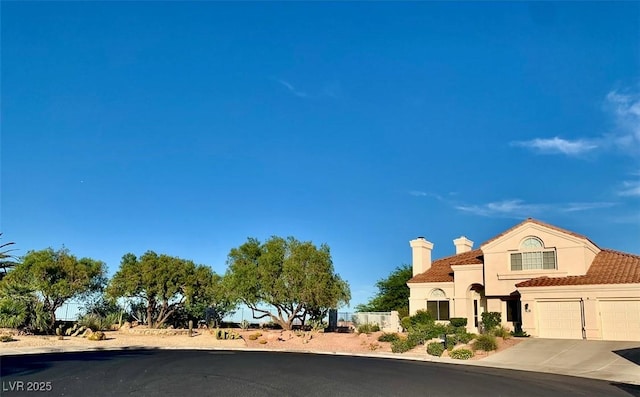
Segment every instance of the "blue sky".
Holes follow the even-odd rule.
[[[454,253],[453,239],[464,235],[479,244],[530,216],[588,236],[600,246],[640,254],[640,3],[510,2],[485,3],[357,2],[343,3],[1,2],[2,87],[0,227],[4,241],[15,241],[21,255],[32,249],[67,246],[73,254],[104,260],[113,274],[124,253],[150,250],[191,259],[224,274],[227,252],[251,237],[290,236],[331,246],[336,271],[352,285],[352,306],[366,301],[375,291],[374,283],[411,258],[408,241],[420,235],[435,243],[434,258]]]

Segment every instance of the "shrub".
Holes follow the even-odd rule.
[[[399,339],[401,337],[396,333],[384,333],[378,337],[378,341],[383,342],[393,342]]]
[[[429,324],[433,323],[434,321],[433,316],[428,311],[424,310],[418,310],[414,315],[410,317],[412,325]]]
[[[482,324],[484,328],[484,332],[487,333],[493,331],[497,326],[501,324],[501,313],[497,312],[482,312]]]
[[[397,340],[391,343],[391,349],[393,353],[403,353],[408,351],[414,348],[416,345],[411,343],[408,338],[400,338]]]
[[[508,339],[511,337],[511,333],[509,329],[503,326],[498,326],[493,332],[493,333],[496,337],[500,337],[503,339]]]
[[[432,342],[427,345],[427,353],[430,355],[440,357],[444,351],[445,350],[443,345],[441,344],[443,343],[436,342]]]
[[[261,344],[266,344],[267,342],[267,340],[265,339],[260,339],[259,342]]]
[[[465,344],[469,343],[469,342],[477,337],[477,335],[472,333],[464,332],[465,333],[456,334],[457,337],[459,342]]]
[[[402,326],[404,330],[409,330],[407,329],[411,328],[411,317],[407,316],[401,319],[401,326]]]
[[[469,350],[470,349],[460,348],[462,349],[457,349],[450,352],[449,356],[454,359],[466,360],[472,358],[474,355],[473,351]]]
[[[512,336],[517,337],[529,337],[529,336],[525,331],[519,330],[517,331],[512,331],[511,334]]]
[[[380,327],[376,324],[363,324],[358,326],[357,331],[359,333],[364,333],[369,334],[373,332],[377,332],[380,331]]]
[[[1,300],[0,301],[0,327],[7,328],[18,328],[24,325],[27,320],[28,312],[27,303],[11,299],[6,298]]]
[[[242,320],[239,325],[242,330],[248,330],[250,326],[250,322],[246,320]]]
[[[91,329],[93,331],[97,331],[102,329],[103,318],[96,314],[92,313],[88,313],[78,319],[78,323],[80,326],[84,326]]]
[[[473,343],[472,346],[473,350],[492,351],[497,349],[497,342],[495,336],[488,334],[484,334],[479,336]]]
[[[250,340],[256,340],[261,336],[263,335],[260,333],[255,333],[248,336],[249,341]]]
[[[450,322],[451,326],[458,328],[459,327],[466,327],[467,323],[467,318],[457,317],[452,317],[454,318],[450,318]]]

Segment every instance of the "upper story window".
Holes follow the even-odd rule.
[[[556,269],[556,253],[554,248],[549,249],[545,248],[543,242],[539,239],[535,237],[528,237],[520,244],[520,252],[515,253],[511,253],[511,271],[533,270]]]

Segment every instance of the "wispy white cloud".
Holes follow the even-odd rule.
[[[420,191],[410,191],[409,194],[413,196],[419,197],[423,197],[431,195],[430,194],[426,192]]]
[[[306,92],[300,91],[297,89],[290,83],[284,80],[278,79],[277,81],[286,88],[289,92],[298,97],[305,98],[309,96]]]
[[[534,216],[541,212],[544,208],[544,206],[539,204],[528,204],[519,199],[510,199],[477,205],[456,205],[455,208],[461,211],[481,216],[491,217],[495,216],[500,217],[515,217],[519,218],[529,216]]]
[[[563,212],[573,212],[591,210],[596,209],[609,208],[618,204],[614,202],[575,202],[573,203],[568,203],[559,207],[559,210]]]
[[[623,196],[640,197],[640,181],[636,180],[637,181],[624,181],[622,184],[622,188],[618,191],[618,195]]]
[[[614,202],[586,202],[554,203],[528,203],[520,199],[509,199],[507,200],[497,201],[483,204],[469,205],[455,205],[454,207],[459,210],[468,213],[480,216],[493,217],[521,218],[538,216],[544,214],[562,212],[574,212],[608,208],[618,204]]]
[[[618,148],[621,148],[626,151],[631,150],[635,155],[640,149],[640,92],[623,91],[615,90],[607,94],[605,102],[605,107],[613,116],[615,125],[615,129],[610,136]]]
[[[613,126],[612,130],[606,132],[602,131],[597,137],[571,139],[567,139],[556,136],[551,138],[536,138],[529,140],[511,142],[511,146],[527,148],[541,154],[558,154],[570,156],[579,156],[596,151],[612,151],[635,155],[640,154],[640,92],[629,90],[613,90],[606,95],[604,101],[604,109],[610,117]]]
[[[581,139],[573,140],[569,140],[558,137],[554,137],[552,138],[538,138],[526,141],[516,141],[511,143],[512,146],[516,146],[528,148],[544,154],[562,154],[572,156],[578,156],[598,148],[598,143],[594,140]]]

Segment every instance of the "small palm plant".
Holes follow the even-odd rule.
[[[17,263],[18,258],[10,253],[16,249],[7,249],[7,247],[16,244],[13,242],[8,242],[0,244],[0,281],[6,275],[9,269],[14,267]],[[0,233],[0,237],[3,235]]]

